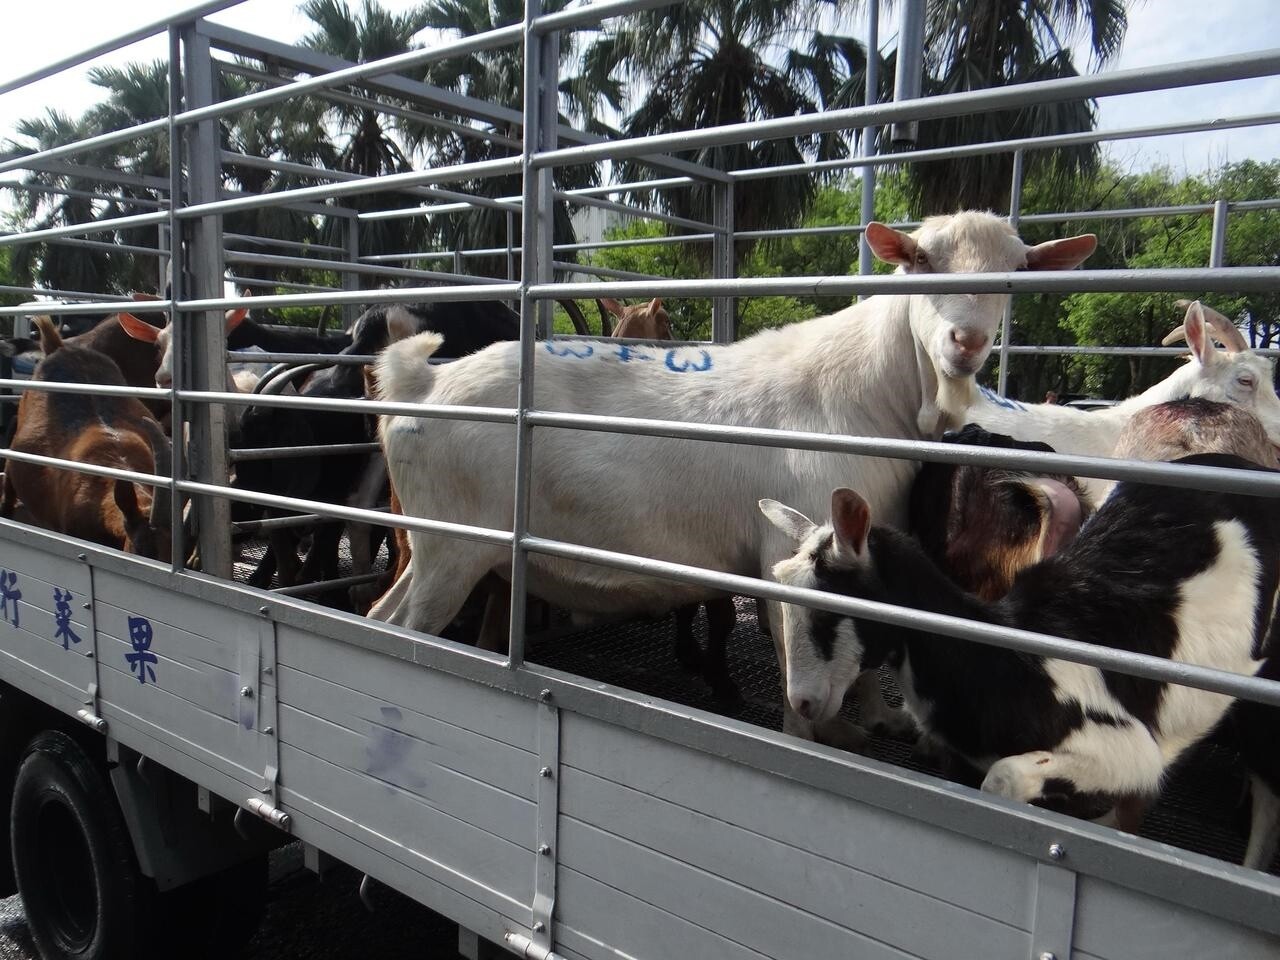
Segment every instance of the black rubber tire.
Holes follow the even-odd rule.
[[[44,960],[122,960],[149,956],[154,942],[147,925],[155,888],[138,870],[126,825],[107,777],[78,743],[61,731],[43,731],[29,743],[18,770],[12,799],[10,833],[14,871],[33,938]]]

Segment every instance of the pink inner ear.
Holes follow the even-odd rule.
[[[1096,248],[1097,242],[1096,236],[1092,234],[1078,236],[1045,242],[1029,249],[1026,256],[1027,270],[1072,270],[1090,256]]]
[[[601,298],[599,301],[606,311],[616,317],[620,317],[624,315],[624,307],[616,300],[609,298]]]
[[[154,343],[160,335],[159,329],[155,328],[129,313],[121,312],[118,317],[121,326],[130,337],[137,340]]]
[[[240,309],[229,311],[226,316],[226,332],[229,334],[239,326],[248,314],[249,308],[240,308]]]
[[[1202,312],[1198,308],[1198,304],[1194,304],[1189,309],[1185,319],[1184,326],[1186,339],[1193,355],[1202,365],[1212,362],[1215,349],[1209,336]]]
[[[870,512],[868,503],[857,492],[843,487],[833,492],[832,509],[832,524],[837,541],[842,548],[861,554],[864,548],[870,525]]]
[[[865,234],[868,245],[877,258],[885,262],[900,265],[913,264],[916,251],[916,244],[909,236],[878,222],[873,222],[867,225]]]

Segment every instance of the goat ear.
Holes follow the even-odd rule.
[[[134,291],[130,294],[132,301],[139,302],[153,301],[162,299],[160,296],[143,292]]]
[[[226,322],[226,333],[229,334],[237,328],[242,323],[249,313],[249,308],[241,308],[233,310],[228,310],[225,316]]]
[[[621,317],[625,315],[625,309],[622,304],[615,300],[610,298],[601,298],[598,302],[607,312],[616,317]]]
[[[761,511],[768,520],[778,529],[798,543],[803,541],[814,530],[816,525],[801,513],[777,501],[770,499],[761,499],[758,504]]]
[[[870,506],[860,494],[849,488],[840,488],[833,491],[831,511],[836,544],[842,552],[859,556],[864,553],[871,523]]]
[[[873,221],[866,226],[865,235],[869,247],[878,259],[896,265],[910,265],[914,263],[917,250],[917,243],[907,234],[889,227],[882,223]]]
[[[648,312],[655,313],[663,308],[663,302],[661,298],[653,298],[647,306]]]
[[[1075,268],[1090,256],[1096,249],[1097,239],[1093,233],[1048,241],[1029,248],[1026,254],[1026,269],[1031,270],[1069,270]]]
[[[160,333],[159,329],[150,325],[131,314],[126,312],[120,312],[118,318],[121,326],[129,337],[137,340],[155,343]]]
[[[1204,313],[1199,302],[1195,301],[1188,307],[1183,326],[1186,340],[1195,359],[1204,366],[1209,366],[1220,358],[1210,334]]]

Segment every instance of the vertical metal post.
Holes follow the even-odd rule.
[[[506,265],[506,281],[512,281],[515,277],[514,226],[514,215],[510,210],[505,213],[506,229],[506,251],[505,255]],[[518,308],[518,304],[513,304],[513,308]]]
[[[190,471],[200,482],[225,484],[228,478],[227,417],[225,406],[194,402],[190,412]],[[215,215],[188,222],[185,234],[188,245],[185,261],[189,266],[190,284],[186,291],[195,299],[223,297],[224,270],[221,216]],[[221,311],[203,312],[199,322],[181,320],[192,325],[187,343],[191,378],[188,382],[194,390],[225,390],[226,381],[226,352],[225,321]],[[194,205],[219,200],[220,174],[218,123],[211,119],[187,126],[184,131],[188,163],[188,202]],[[230,502],[222,498],[196,497],[195,502],[202,571],[210,575],[227,578],[231,576]],[[194,109],[214,103],[214,75],[208,39],[197,32],[193,24],[182,28],[185,108]]]
[[[353,213],[344,221],[344,242],[346,262],[353,265],[359,262],[360,255],[358,214]],[[343,306],[342,312],[344,327],[349,327],[360,314],[360,305],[352,303]],[[343,272],[341,278],[342,289],[352,291],[360,289],[360,275],[352,272]]]
[[[557,146],[559,33],[553,32],[540,37],[542,49],[539,55],[540,71],[543,83],[540,100],[539,133],[540,150],[554,150]],[[537,197],[538,241],[537,283],[549,283],[554,279],[553,260],[555,200],[554,193],[555,171],[549,168],[541,171]],[[554,301],[542,299],[537,306],[537,330],[540,338],[549,339],[554,333]],[[528,268],[524,268],[524,277],[529,275]]]
[[[735,183],[731,181],[712,183],[713,207],[713,221],[717,229],[713,241],[713,277],[717,279],[729,279],[736,275],[734,228]],[[712,304],[712,340],[717,343],[732,343],[735,334],[736,297],[716,297]]]
[[[528,531],[528,513],[532,476],[532,428],[526,418],[534,403],[534,360],[537,330],[544,312],[529,294],[531,285],[550,278],[552,260],[553,226],[551,221],[552,169],[534,170],[531,159],[536,152],[549,149],[548,130],[554,132],[557,103],[558,35],[539,36],[532,27],[541,13],[541,0],[526,0],[524,19],[524,79],[520,288],[520,331],[521,355],[516,420],[516,466],[511,591],[511,610],[508,665],[515,670],[523,664],[525,635],[527,552],[521,544]],[[546,123],[549,103],[551,120]]]
[[[925,13],[925,0],[903,0],[900,9],[894,92],[895,102],[920,98],[922,84]],[[891,142],[896,145],[913,145],[917,142],[919,122],[913,121],[892,124],[890,131]]]
[[[453,268],[453,272],[458,275],[463,274],[463,261],[462,252],[460,247],[455,247],[452,258]]]
[[[160,261],[159,290],[164,291],[167,283],[170,303],[168,322],[171,330],[172,372],[170,397],[171,473],[171,565],[174,573],[184,569],[186,560],[183,497],[176,484],[185,476],[184,415],[178,392],[186,386],[186,325],[176,304],[185,297],[183,249],[183,225],[177,215],[183,204],[183,135],[175,120],[182,107],[183,84],[182,61],[182,35],[179,27],[171,26],[168,31],[169,49],[168,90],[169,208],[167,235],[170,254],[167,275],[164,263]],[[161,239],[166,234],[165,225],[161,225]]]
[[[1209,264],[1210,268],[1219,268],[1225,266],[1225,259],[1229,206],[1226,199],[1218,199],[1214,202],[1211,247]]]
[[[1011,328],[1013,303],[1012,296],[1006,307],[1002,318],[999,361],[998,385],[997,389],[1000,396],[1006,395],[1008,377],[1009,351],[1011,344]],[[1020,221],[1021,194],[1023,185],[1024,152],[1020,149],[1013,153],[1013,169],[1011,182],[1009,223],[1017,231]]]
[[[859,275],[870,275],[873,270],[874,258],[865,237],[865,226],[875,218],[875,167],[867,166],[862,169],[861,223],[864,229],[859,235]],[[868,27],[865,104],[870,105],[878,101],[879,20],[880,6],[879,0],[874,0],[868,6],[869,23]],[[869,157],[876,153],[876,127],[869,126],[862,129],[862,156]],[[859,300],[866,298],[860,295]]]
[[[157,277],[157,290],[163,293],[167,283],[171,257],[164,254],[170,254],[172,245],[171,239],[175,234],[172,225],[174,219],[171,214],[169,223],[157,224],[157,249],[161,256],[156,257]],[[174,68],[171,60],[169,79],[171,89],[181,74]],[[175,132],[171,114],[171,120],[169,134],[170,148],[172,150]],[[173,56],[175,47],[180,51],[180,46],[171,38],[169,55]],[[174,177],[170,172],[170,189],[172,190]],[[171,212],[173,204],[171,199],[170,208]]]

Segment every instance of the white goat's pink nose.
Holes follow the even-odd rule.
[[[956,328],[952,328],[950,332],[950,338],[957,348],[966,353],[977,353],[985,347],[988,341],[988,336],[984,333],[977,331]]]
[[[171,374],[161,371],[156,374],[156,383],[158,387],[167,388],[171,386],[172,382]]]

